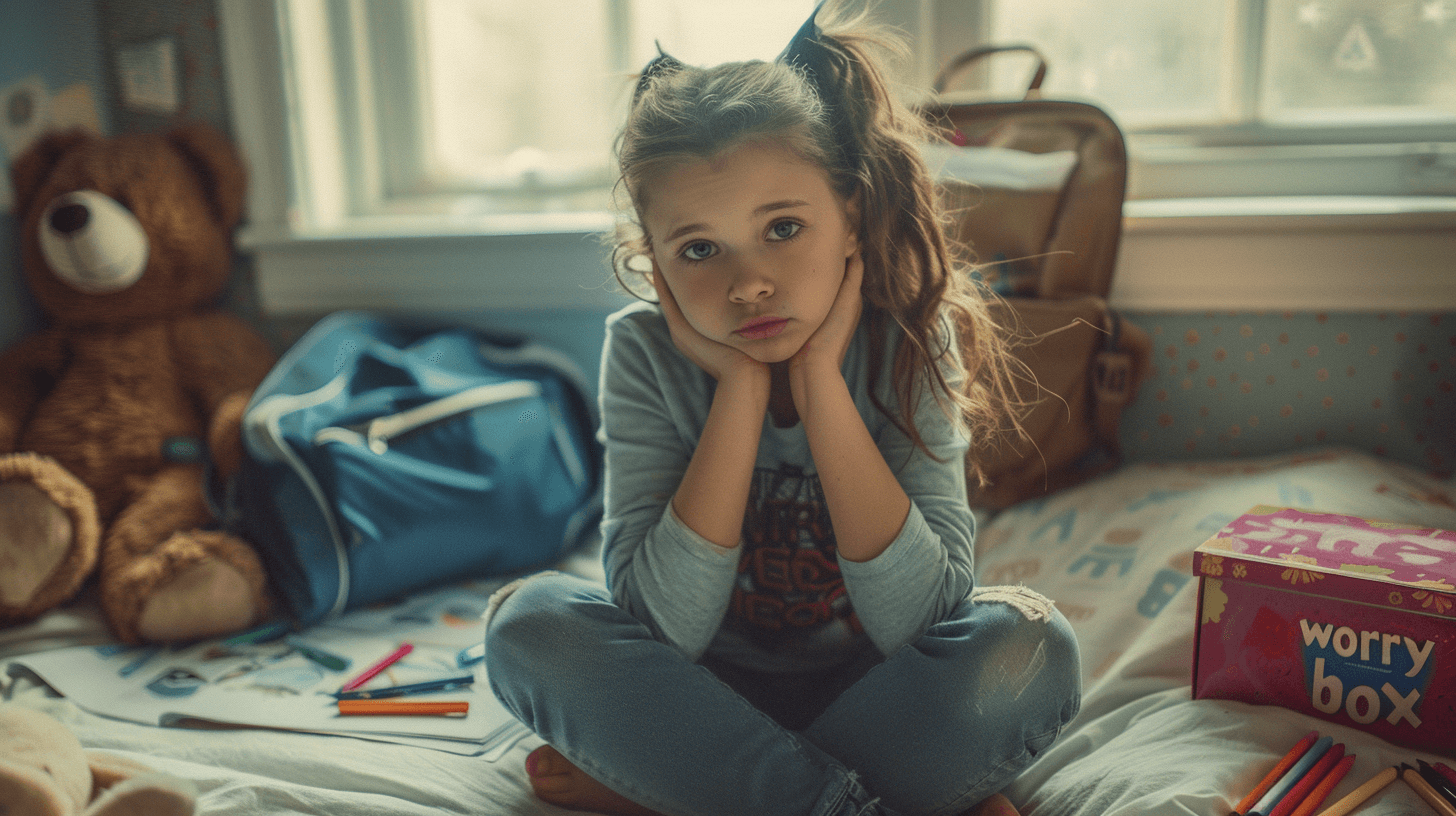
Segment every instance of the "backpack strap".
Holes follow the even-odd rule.
[[[993,54],[1009,52],[1023,52],[1031,54],[1036,59],[1037,65],[1024,96],[1025,100],[1037,99],[1041,97],[1041,87],[1045,79],[1048,69],[1046,60],[1039,50],[1029,44],[1007,44],[982,46],[963,52],[942,68],[933,81],[932,88],[936,95],[942,94],[952,77],[971,65]]]
[[[1092,421],[1095,434],[1106,447],[1120,456],[1119,427],[1123,412],[1134,396],[1138,385],[1145,376],[1151,358],[1152,338],[1141,328],[1125,322],[1116,310],[1106,306],[1104,310],[1105,341],[1093,360],[1089,374],[1094,397],[1092,405]]]

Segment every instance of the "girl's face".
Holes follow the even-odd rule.
[[[708,160],[692,159],[671,167],[646,184],[644,226],[651,243],[653,262],[691,326],[707,338],[731,346],[764,363],[782,362],[793,356],[827,317],[845,273],[846,260],[858,250],[857,218],[834,191],[824,170],[785,148],[752,141]]]

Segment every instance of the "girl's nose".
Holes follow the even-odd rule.
[[[752,303],[771,296],[774,291],[773,283],[768,276],[762,273],[756,264],[741,264],[736,271],[730,286],[729,295],[730,301],[737,303]]]

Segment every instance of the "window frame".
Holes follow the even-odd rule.
[[[250,164],[249,223],[239,235],[239,244],[254,256],[261,305],[273,313],[319,312],[339,308],[459,309],[468,304],[511,309],[609,309],[627,301],[612,289],[601,236],[613,223],[607,212],[497,214],[461,219],[355,213],[360,197],[380,197],[391,182],[385,172],[360,157],[387,151],[358,120],[369,113],[370,100],[351,96],[328,81],[340,60],[354,60],[359,39],[367,34],[348,13],[365,0],[253,0],[218,5],[236,137]],[[1280,190],[1277,195],[1236,195],[1223,160],[1241,157],[1249,174],[1267,177],[1271,167],[1293,173],[1310,161],[1309,152],[1266,144],[1247,128],[1209,136],[1211,131],[1134,135],[1124,250],[1112,299],[1127,308],[1160,309],[1292,307],[1301,304],[1368,309],[1456,308],[1456,281],[1444,259],[1456,256],[1456,196],[1411,196],[1384,189],[1366,195],[1330,196],[1330,189]],[[1338,232],[1346,258],[1370,255],[1360,247],[1387,245],[1384,236],[1405,235],[1412,243],[1398,252],[1408,269],[1361,298],[1350,294],[1369,283],[1369,270],[1331,271],[1322,252],[1320,263],[1286,263],[1299,254],[1285,247],[1328,239]],[[1211,268],[1196,288],[1160,272],[1170,263],[1187,263],[1169,236],[1206,240],[1205,255],[1252,265],[1246,269]],[[1384,161],[1417,165],[1425,160],[1438,178],[1456,177],[1456,149],[1434,144],[1429,154],[1386,145]],[[912,31],[932,31],[932,6],[948,0],[897,0],[887,20]],[[1277,243],[1277,267],[1237,249],[1250,231]],[[950,44],[930,37],[912,70],[927,77]],[[1323,147],[1356,168],[1371,159],[1371,145]],[[324,115],[293,119],[288,112],[299,104]],[[327,31],[330,49],[300,41]],[[1169,183],[1194,196],[1167,197]],[[1347,275],[1347,283],[1329,282],[1329,274]],[[974,1],[972,13],[983,15],[985,6]]]

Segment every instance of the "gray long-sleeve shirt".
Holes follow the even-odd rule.
[[[913,505],[896,539],[877,558],[858,563],[837,558],[832,530],[802,423],[781,429],[765,416],[742,541],[736,549],[717,546],[692,531],[675,514],[670,505],[707,420],[716,382],[674,348],[664,317],[654,304],[636,303],[608,317],[601,376],[602,439],[606,454],[604,568],[614,601],[646,624],[657,638],[696,660],[707,651],[739,665],[766,671],[811,670],[839,665],[871,644],[889,656],[946,614],[972,590],[973,517],[967,503],[963,461],[968,443],[961,428],[928,393],[917,407],[916,426],[938,462],[917,448],[872,403],[869,394],[869,342],[864,320],[852,341],[841,367],[860,415]],[[890,373],[898,331],[891,332],[877,387],[883,405],[896,406]]]

